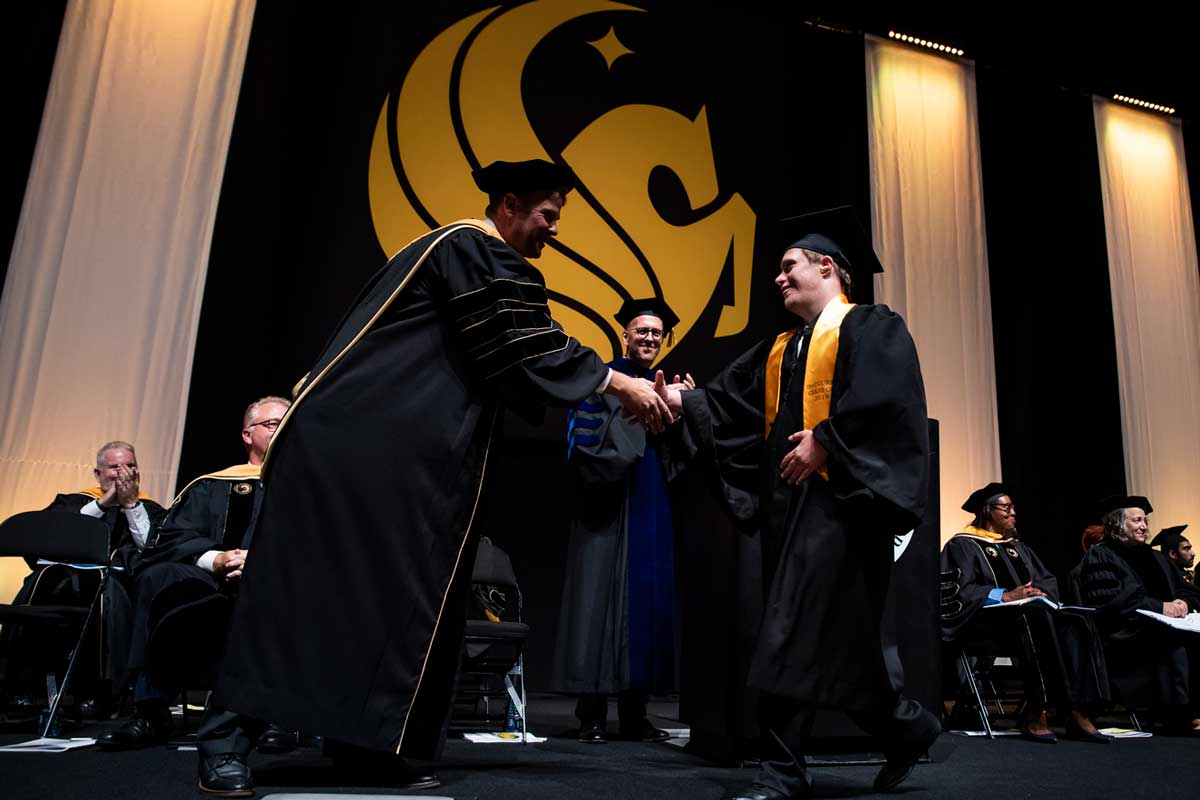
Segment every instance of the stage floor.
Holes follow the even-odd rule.
[[[754,770],[713,765],[672,744],[611,743],[585,746],[566,734],[573,721],[571,700],[540,695],[531,699],[531,731],[550,738],[541,744],[474,744],[451,738],[437,770],[444,784],[439,789],[405,794],[380,786],[353,786],[313,747],[282,756],[251,756],[259,797],[316,793],[502,800],[559,800],[565,798],[614,798],[618,800],[712,800],[752,779]],[[933,763],[920,765],[898,794],[913,798],[1040,798],[1050,800],[1084,797],[1153,796],[1157,798],[1195,797],[1195,783],[1188,770],[1200,751],[1200,741],[1159,736],[1094,745],[1065,741],[1050,746],[1009,738],[991,741],[945,734],[933,748]],[[106,753],[90,748],[59,754],[0,754],[0,795],[9,800],[54,798],[168,800],[196,797],[196,753],[162,747],[134,752]],[[812,769],[818,798],[869,796],[876,766],[820,766]],[[652,719],[662,727],[679,729],[674,703],[657,702],[651,705]],[[73,736],[93,736],[115,723],[102,723],[68,732]],[[29,732],[4,732],[0,745],[32,738]]]

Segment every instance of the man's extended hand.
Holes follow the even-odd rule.
[[[248,553],[245,549],[234,549],[219,553],[213,560],[213,569],[214,573],[228,580],[233,580],[241,577]]]
[[[1165,616],[1173,618],[1182,618],[1187,616],[1189,610],[1186,602],[1178,599],[1163,603],[1163,612]]]
[[[666,384],[664,373],[659,369],[656,373],[653,386],[655,391],[667,406],[672,414],[681,415],[683,410],[682,405],[681,391],[694,388],[694,382],[688,374],[686,383],[678,381],[679,375],[675,376],[676,380],[670,384]]]
[[[781,479],[787,484],[796,485],[824,466],[828,458],[827,450],[814,438],[811,430],[801,430],[789,436],[787,441],[796,443],[796,447],[785,455],[781,463]]]
[[[695,381],[689,372],[683,379],[677,374],[673,377],[672,382],[666,385],[667,390],[684,391],[694,390],[695,386]],[[658,374],[662,374],[660,370]]]
[[[667,424],[673,421],[673,417],[666,403],[656,390],[655,385],[644,379],[631,377],[615,371],[605,392],[615,395],[621,402],[625,419],[641,424],[649,432],[658,433],[664,430]]]
[[[1001,599],[1002,602],[1009,602],[1034,597],[1047,597],[1045,592],[1033,586],[1031,581],[1014,589],[1002,592]]]

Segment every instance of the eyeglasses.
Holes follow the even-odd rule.
[[[1015,506],[1012,502],[1007,504],[994,504],[992,508],[1002,511],[1005,515],[1011,514],[1015,512]]]
[[[641,338],[650,338],[654,340],[661,340],[664,334],[664,330],[645,327],[633,328],[632,332]]]
[[[256,426],[262,426],[269,431],[275,431],[281,423],[281,419],[276,418],[274,419],[268,419],[253,423],[247,426],[247,430]]]

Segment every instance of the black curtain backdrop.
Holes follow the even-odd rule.
[[[66,6],[66,0],[45,0],[41,2],[11,4],[4,9],[4,22],[0,36],[0,74],[7,76],[4,95],[5,123],[5,156],[0,161],[0,252],[0,293],[3,289],[37,139]]]
[[[1126,490],[1113,320],[1100,181],[1091,95],[1047,85],[1030,84],[1026,76],[997,69],[977,70],[978,108],[988,246],[1002,477],[1012,491],[1022,536],[1057,574],[1064,575],[1083,556],[1079,540],[1099,497]],[[943,519],[969,521],[969,515],[956,508],[942,510]]]

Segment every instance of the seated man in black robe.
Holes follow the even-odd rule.
[[[57,495],[46,510],[81,514],[103,520],[110,531],[110,577],[102,598],[103,663],[99,665],[99,674],[117,697],[124,690],[127,674],[127,661],[133,612],[133,571],[153,531],[167,512],[156,502],[139,492],[140,475],[133,444],[112,440],[98,449],[93,474],[99,486]],[[94,571],[77,569],[66,565],[31,565],[31,571],[12,603],[39,605],[89,605],[99,577]],[[54,631],[13,628],[2,634],[19,654],[6,664],[5,677],[10,691],[20,696],[21,690],[13,692],[13,686],[35,687],[48,670],[57,667],[43,658],[70,649]],[[106,691],[96,698],[102,705],[111,699]]]
[[[1157,546],[1175,568],[1181,579],[1184,583],[1190,586],[1194,585],[1194,577],[1193,566],[1195,557],[1191,543],[1183,534],[1188,525],[1179,525],[1163,529],[1150,541],[1151,546]]]
[[[1137,611],[1144,610],[1179,619],[1200,607],[1195,597],[1187,597],[1183,582],[1169,560],[1147,544],[1147,516],[1153,509],[1147,498],[1139,496],[1113,496],[1101,502],[1105,539],[1091,548],[1082,563],[1081,580],[1083,603],[1097,608],[1096,622],[1102,634],[1114,699],[1129,709],[1149,708],[1170,728],[1179,732],[1200,734],[1200,722],[1191,704],[1188,641],[1197,634],[1180,632]]]
[[[157,621],[173,610],[173,602],[186,603],[195,610],[195,619],[207,620],[205,609],[219,609],[223,604],[208,602],[217,595],[235,598],[248,552],[241,543],[251,520],[263,457],[276,428],[290,404],[287,399],[267,396],[250,404],[243,416],[242,439],[248,453],[248,463],[196,478],[176,497],[152,545],[147,548],[136,574],[136,607],[129,658],[130,668],[137,673],[134,690],[135,713],[129,721],[98,739],[98,746],[110,750],[139,748],[166,741],[172,727],[169,706],[179,687],[173,675],[146,652]],[[296,738],[290,732],[272,727],[265,732],[259,748],[276,752],[285,751]],[[195,633],[196,648],[220,648],[221,632],[202,630]],[[160,602],[169,586],[175,590],[174,601]],[[180,582],[188,582],[191,591],[178,592]]]
[[[952,646],[951,654],[967,644],[992,648],[1016,656],[1024,678],[1026,715],[1021,727],[1023,737],[1042,742],[1057,741],[1047,721],[1047,705],[1053,705],[1061,713],[1070,712],[1066,725],[1068,738],[1104,744],[1110,739],[1099,733],[1089,716],[1108,700],[1108,680],[1102,648],[1095,628],[1087,614],[1058,611],[1036,601],[1021,606],[984,610],[989,606],[1041,596],[1059,602],[1057,581],[1032,550],[1017,538],[1015,506],[1006,488],[995,482],[971,494],[961,508],[975,515],[972,523],[945,544],[940,565],[947,584],[942,602],[941,624],[943,641]]]

